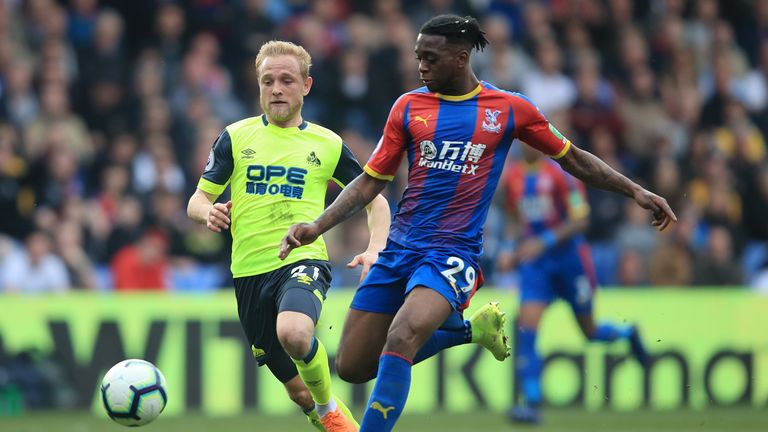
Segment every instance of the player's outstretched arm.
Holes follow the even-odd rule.
[[[672,221],[676,222],[677,218],[665,199],[643,188],[612,168],[596,156],[573,145],[572,145],[565,155],[557,160],[564,169],[591,186],[622,194],[633,199],[643,208],[651,211],[654,220],[652,224],[663,231]]]
[[[205,224],[211,230],[215,232],[221,232],[222,229],[228,229],[231,222],[229,216],[232,205],[231,201],[224,203],[214,203],[218,196],[206,192],[198,188],[189,199],[187,210],[188,217],[198,223]]]
[[[292,249],[314,242],[319,236],[348,218],[367,205],[384,189],[388,181],[375,178],[364,172],[356,178],[345,188],[328,208],[312,223],[303,223],[292,225],[282,241],[279,253],[280,259],[285,259]]]

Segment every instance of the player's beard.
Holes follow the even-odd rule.
[[[272,122],[283,123],[288,121],[295,117],[301,110],[303,103],[304,102],[300,101],[295,104],[286,103],[286,104],[273,105],[268,103],[264,106],[262,108]]]

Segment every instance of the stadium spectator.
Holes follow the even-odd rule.
[[[96,29],[98,17],[98,0],[73,0],[69,18],[69,36],[75,46],[79,49],[85,49],[92,43]]]
[[[563,60],[564,70],[570,75],[575,76],[578,69],[585,63],[595,64],[599,63],[599,55],[592,41],[588,26],[582,21],[572,19],[565,23],[562,32],[563,43],[564,47],[563,52]]]
[[[143,228],[144,218],[140,202],[135,196],[126,196],[119,204],[117,211],[117,219],[112,225],[108,233],[108,237],[105,239],[104,252],[101,261],[106,262],[111,261],[116,253],[124,247],[134,243],[140,236]]]
[[[659,137],[664,136],[671,125],[662,105],[656,95],[656,79],[651,69],[646,65],[639,65],[629,71],[630,86],[626,95],[619,103],[619,112],[626,129],[624,137],[628,153],[642,163],[648,164],[655,153],[654,144]]]
[[[764,136],[755,126],[749,117],[744,105],[733,98],[725,103],[724,124],[714,129],[713,136],[715,147],[730,160],[736,159],[747,164],[758,164],[766,161],[766,145]]]
[[[145,150],[141,151],[134,160],[133,167],[133,184],[137,193],[144,195],[160,189],[176,192],[181,192],[185,190],[185,180],[183,171],[176,161],[176,157],[173,152],[171,138],[164,134],[152,134],[146,138]]]
[[[95,199],[96,204],[109,221],[113,223],[117,220],[119,204],[127,194],[130,186],[130,177],[128,169],[124,165],[113,164],[106,167],[102,172],[100,181],[101,189]]]
[[[694,283],[698,285],[708,285],[712,286],[721,285],[727,285],[734,286],[743,283],[743,279],[740,268],[735,259],[733,241],[730,232],[727,228],[720,226],[716,226],[711,228],[708,235],[706,248],[696,260],[696,266]]]
[[[168,254],[172,262],[182,264],[185,266],[189,265],[190,253],[187,249],[185,243],[185,234],[189,229],[189,221],[187,217],[183,202],[185,198],[178,192],[173,192],[163,189],[159,189],[151,196],[151,202],[152,214],[150,215],[151,225],[158,228],[167,236],[168,244]]]
[[[55,247],[56,253],[60,256],[65,266],[70,281],[73,288],[93,290],[97,288],[97,284],[94,272],[93,264],[86,252],[83,237],[82,228],[77,221],[71,220],[58,225],[54,235]]]
[[[94,37],[91,45],[84,47],[84,53],[81,58],[81,72],[80,79],[88,84],[87,90],[82,97],[86,100],[83,106],[84,115],[90,129],[103,132],[122,129],[126,127],[124,114],[126,97],[127,63],[123,49],[123,20],[117,12],[110,10],[106,10],[99,13],[95,25]]]
[[[43,86],[41,90],[41,107],[38,117],[25,128],[24,145],[23,149],[26,157],[31,161],[35,161],[41,158],[56,146],[60,146],[73,151],[81,163],[89,163],[94,151],[86,125],[81,117],[70,110],[70,103],[65,84],[50,83]]]
[[[588,238],[598,241],[612,240],[616,229],[623,219],[623,212],[624,204],[623,199],[609,192],[591,188],[588,192],[588,199],[591,210]],[[615,169],[625,170],[629,171],[630,167],[625,165],[619,158],[616,140],[606,128],[596,127],[586,141],[588,149]]]
[[[648,283],[647,276],[647,268],[643,260],[643,257],[636,251],[631,249],[624,252],[620,257],[617,276],[619,285],[631,286],[636,287],[645,285]]]
[[[27,181],[28,163],[19,153],[18,142],[18,135],[15,129],[8,124],[0,123],[0,208],[4,209],[3,215],[0,219],[0,233],[20,238],[26,233],[30,215],[33,211],[32,192]]]
[[[651,285],[662,287],[680,287],[690,285],[693,279],[693,263],[688,248],[675,239],[663,239],[660,246],[656,249],[650,257],[648,268],[648,278]]]
[[[510,36],[512,31],[509,27],[509,23],[502,15],[490,15],[483,22],[483,26],[490,44],[486,49],[477,53],[472,58],[473,69],[480,76],[486,77],[487,80],[502,88],[519,89],[521,86],[520,82],[525,73],[531,68],[531,60],[528,55]]]
[[[546,39],[552,39],[555,35],[551,12],[543,3],[537,2],[527,2],[521,6],[522,10],[522,23],[519,24],[522,29],[521,42],[526,51],[530,53],[534,53],[539,42]]]
[[[609,84],[599,75],[599,66],[593,56],[583,57],[583,59],[576,68],[576,80],[577,94],[570,110],[570,120],[575,137],[580,142],[587,142],[593,131],[599,127],[604,128],[616,137],[621,136],[623,131],[623,121],[616,112],[615,95]]]
[[[32,86],[33,70],[31,59],[24,59],[20,59],[11,64],[7,72],[6,87],[3,96],[0,111],[13,125],[20,128],[24,128],[38,116],[39,106],[37,97]]]
[[[667,157],[657,159],[654,168],[652,182],[654,189],[663,193],[668,197],[668,202],[675,208],[682,208],[686,198],[682,189],[681,174],[677,163],[674,159]]]
[[[191,51],[184,57],[180,74],[182,81],[172,87],[170,99],[172,111],[176,116],[181,115],[192,100],[198,96],[203,97],[219,118],[226,122],[230,122],[242,116],[242,105],[232,96],[229,76],[213,61],[212,54],[206,51],[210,48],[199,48],[199,51]]]
[[[339,130],[346,126],[356,130],[373,130],[377,128],[374,123],[375,109],[375,104],[372,99],[375,82],[371,80],[369,58],[366,52],[360,49],[352,48],[340,54],[338,75],[336,81],[338,87],[334,91],[337,96],[330,101],[328,120],[326,124],[334,130]]]
[[[38,71],[39,75],[39,80],[41,84],[58,84],[67,86],[74,85],[79,73],[78,59],[71,45],[65,40],[52,38],[45,41],[41,49],[38,57],[39,63]]]
[[[633,85],[632,80],[632,74],[636,71],[648,67],[650,58],[648,43],[640,28],[636,25],[630,25],[619,29],[615,29],[617,33],[617,43],[610,54],[612,57],[607,64],[610,69],[610,74],[622,87],[629,88]]]
[[[50,0],[34,0],[28,2],[24,15],[26,24],[23,29],[25,41],[32,49],[39,49],[42,43],[46,38],[46,26],[49,21],[48,17],[53,15],[56,7],[55,3]]]
[[[535,51],[536,64],[534,68],[528,70],[521,80],[521,91],[529,97],[550,117],[568,109],[576,98],[576,88],[572,79],[562,73],[562,52],[554,40],[550,38],[537,40]]]
[[[0,271],[0,278],[4,293],[36,294],[68,291],[71,287],[70,279],[65,264],[59,257],[52,253],[51,239],[44,232],[36,231],[26,237],[23,248],[8,254]]]
[[[768,108],[768,37],[762,41],[759,50],[759,55],[757,65],[738,81],[739,92],[747,109],[752,113],[758,113]]]
[[[728,167],[726,158],[721,153],[714,153],[706,160],[702,171],[693,178],[686,187],[690,204],[696,208],[701,216],[702,223],[708,224],[715,223],[728,226],[732,229],[736,229],[741,221],[743,212],[741,199],[734,189],[734,174]]]
[[[685,31],[685,25],[682,17],[670,14],[663,17],[663,19],[654,26],[650,40],[650,48],[652,51],[652,57],[659,60],[661,64],[666,64],[673,55],[676,49],[684,45]]]
[[[34,188],[35,201],[38,207],[49,207],[53,209],[59,209],[67,200],[79,198],[83,195],[85,186],[84,181],[79,172],[79,167],[76,154],[64,146],[61,140],[64,139],[58,128],[50,130],[50,136],[48,140],[50,148],[45,158],[34,161],[30,169],[37,174],[31,177]]]
[[[711,55],[713,36],[713,30],[716,24],[718,18],[719,10],[718,2],[711,0],[698,1],[694,6],[693,19],[686,21],[684,32],[685,41],[695,54],[696,60],[699,65],[705,65],[707,60]]]
[[[659,156],[672,157],[678,160],[682,159],[688,150],[693,133],[698,125],[701,102],[701,98],[695,87],[690,84],[677,86],[668,82],[662,83],[661,93],[665,111],[671,122],[663,138],[667,140],[667,146],[658,149]]]
[[[647,263],[653,252],[656,248],[658,240],[654,228],[648,225],[647,216],[642,210],[638,211],[633,206],[623,203],[626,218],[622,224],[617,227],[614,243],[623,251],[633,250],[639,254],[643,261],[643,263]]]
[[[155,18],[155,31],[154,44],[153,48],[158,52],[163,66],[163,71],[162,75],[164,88],[169,89],[177,80],[181,73],[181,66],[184,48],[184,43],[183,39],[187,28],[186,17],[182,8],[177,4],[173,2],[165,2],[158,8]]]
[[[703,75],[701,80],[704,86],[701,90],[706,100],[702,109],[701,118],[701,126],[709,128],[720,126],[725,122],[725,108],[729,100],[733,97],[735,90],[731,60],[727,52],[719,51],[713,54],[710,69]]]
[[[168,249],[168,236],[158,229],[147,229],[136,242],[120,249],[110,263],[113,274],[114,288],[119,291],[152,290],[163,290],[168,288],[170,283],[170,271],[167,253]]]

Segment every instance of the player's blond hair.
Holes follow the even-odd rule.
[[[294,56],[298,61],[301,75],[305,79],[309,76],[309,72],[311,65],[311,55],[301,46],[291,42],[283,41],[273,40],[263,44],[258,53],[255,60],[255,66],[258,74],[260,74],[260,69],[266,57],[285,55]]]

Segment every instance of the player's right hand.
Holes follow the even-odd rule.
[[[220,232],[224,229],[228,229],[231,222],[229,216],[232,205],[232,201],[231,200],[225,203],[214,203],[212,207],[209,211],[206,225],[211,231]]]
[[[286,235],[282,240],[278,256],[283,261],[293,249],[314,242],[319,236],[319,231],[316,224],[312,223],[299,223],[290,227]]]
[[[671,222],[677,222],[677,218],[665,199],[645,189],[641,189],[635,194],[634,198],[638,205],[645,209],[651,211],[653,218],[652,225],[657,227],[662,232]]]

